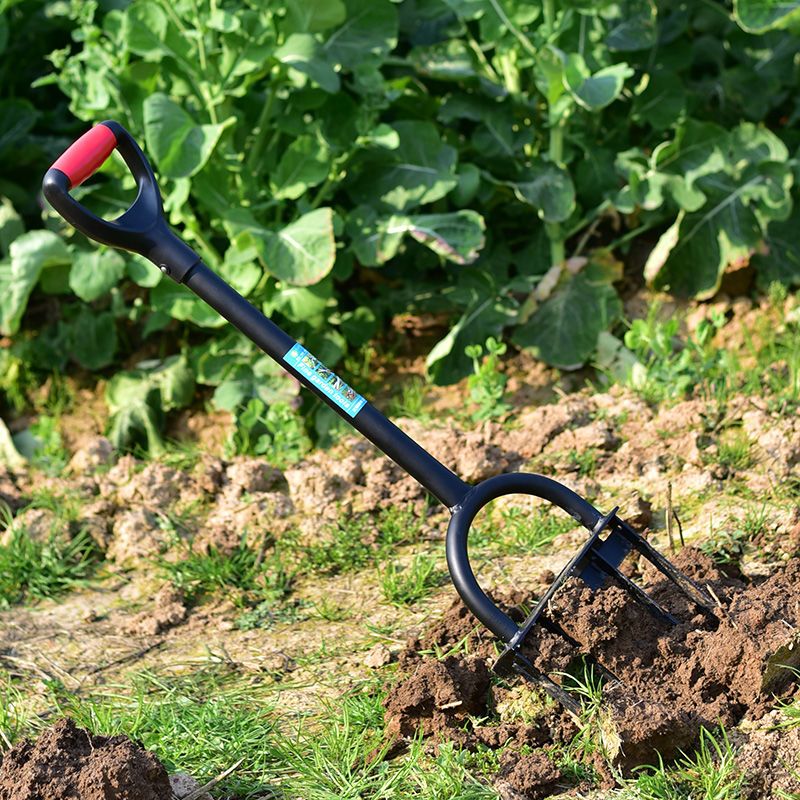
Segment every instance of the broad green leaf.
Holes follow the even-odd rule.
[[[384,56],[393,50],[397,43],[398,19],[395,4],[387,0],[345,0],[347,11],[347,17],[341,26],[332,32],[322,46],[322,50],[328,62],[337,63],[348,68],[354,68],[368,60],[370,56]]]
[[[458,168],[458,184],[453,193],[453,201],[456,206],[461,207],[469,205],[475,197],[480,187],[481,177],[480,169],[474,164],[461,162]]]
[[[148,151],[155,159],[161,173],[166,177],[179,178],[193,175],[202,169],[211,155],[223,131],[235,122],[233,116],[221,124],[197,125],[189,114],[179,105],[163,93],[156,93],[146,99],[144,105],[144,115],[145,137]]]
[[[621,94],[625,79],[633,75],[634,71],[624,62],[605,67],[594,73],[590,73],[582,57],[577,54],[571,54],[568,59],[564,75],[567,87],[578,104],[589,111],[597,111],[611,104]]]
[[[287,0],[287,21],[292,32],[306,32],[311,33],[323,31],[345,22],[347,15],[347,8],[342,0]]]
[[[317,283],[331,271],[335,258],[335,242],[333,228],[333,211],[329,208],[320,208],[306,214],[277,232],[262,230],[257,238],[260,252],[269,272],[280,280],[296,285],[307,286]]]
[[[68,338],[70,354],[83,368],[90,370],[98,370],[108,366],[113,362],[117,344],[116,327],[113,312],[94,313],[93,309],[83,306],[77,317],[68,324]]]
[[[437,80],[458,81],[477,76],[475,55],[463,40],[453,39],[445,42],[414,48],[407,56],[408,60],[420,74]]]
[[[546,99],[552,117],[554,108],[566,90],[565,64],[566,58],[564,53],[551,45],[546,45],[539,53],[536,59],[534,73],[534,79],[537,87]]]
[[[137,254],[129,254],[126,260],[126,272],[129,278],[139,286],[146,288],[154,288],[161,280],[164,274],[150,262]]]
[[[269,357],[262,357],[252,364],[238,363],[227,374],[225,378],[217,387],[212,397],[212,403],[215,408],[233,413],[244,406],[250,399],[258,398],[268,405],[278,402],[291,402],[299,392],[299,384]]]
[[[356,347],[364,345],[377,335],[379,328],[378,320],[373,310],[365,306],[360,306],[353,311],[342,313],[340,327],[346,338],[347,342]]]
[[[349,226],[354,237],[353,249],[362,264],[369,266],[381,265],[395,256],[404,237],[409,235],[448,261],[462,265],[474,262],[483,248],[485,225],[482,217],[476,211],[466,210],[443,214],[417,215],[408,216],[396,215],[384,218],[377,218],[370,208],[363,207],[354,211]]]
[[[340,87],[340,79],[315,37],[308,33],[293,33],[287,39],[285,43],[274,52],[275,58],[303,75],[308,77],[329,93],[336,93]]]
[[[390,150],[394,150],[399,147],[400,141],[397,131],[389,125],[385,123],[380,123],[366,134],[359,138],[359,142],[364,144],[383,148]]]
[[[0,417],[0,464],[15,470],[23,471],[27,469],[26,460],[17,449],[10,432],[4,421]]]
[[[702,123],[689,119],[678,128],[674,139],[655,147],[650,162],[651,169],[657,173],[663,173],[666,179],[662,185],[684,211],[698,211],[707,198],[699,182],[703,177],[723,172],[729,165],[727,154],[730,142],[729,132],[714,123]]]
[[[569,173],[565,170],[544,162],[539,162],[523,170],[521,176],[509,184],[519,199],[537,209],[540,217],[547,222],[560,222],[566,220],[572,213],[575,207],[575,189]]]
[[[91,302],[105,294],[119,282],[125,272],[125,259],[115,250],[105,248],[91,251],[79,251],[75,254],[69,276],[69,285],[73,292],[85,302]]]
[[[201,345],[192,349],[192,360],[198,383],[206,385],[217,386],[222,382],[227,372],[231,370],[236,363],[243,361],[248,362],[252,360],[255,347],[244,335],[235,330],[219,338],[213,338]]]
[[[166,12],[155,2],[146,1],[135,3],[126,9],[123,19],[122,35],[127,46],[130,51],[147,59],[154,60],[170,52],[165,44],[168,22]]]
[[[30,295],[40,276],[42,269],[71,262],[70,255],[64,242],[55,233],[45,230],[36,230],[21,235],[12,242],[9,249],[9,258],[0,263],[0,334],[11,336],[17,332]]]
[[[152,457],[161,453],[165,450],[161,432],[164,420],[159,388],[142,380],[140,375],[122,372],[116,374],[109,382],[106,392],[106,400],[112,413],[107,436],[116,450],[126,450],[137,444],[142,445]]]
[[[220,276],[238,292],[246,297],[255,289],[261,279],[263,272],[258,263],[258,249],[249,236],[250,245],[246,247],[241,247],[241,238],[234,239],[218,269]]]
[[[262,309],[266,315],[270,316],[277,311],[290,321],[308,324],[315,328],[321,327],[325,321],[325,312],[333,298],[332,274],[315,285],[306,287],[286,285],[282,284],[267,301],[263,303]]]
[[[0,14],[0,56],[3,54],[7,47],[9,31],[8,24],[4,14]]]
[[[667,72],[658,72],[649,76],[646,88],[635,98],[631,118],[639,124],[648,123],[656,132],[665,130],[675,123],[685,111],[687,99],[687,93],[682,81],[677,75]]]
[[[71,270],[71,266],[67,264],[58,264],[42,271],[37,285],[37,289],[48,295],[71,294],[72,290],[69,285],[69,278]]]
[[[739,187],[730,184],[726,195],[707,211],[680,215],[677,221],[662,237],[645,266],[645,276],[651,286],[681,295],[705,299],[712,297],[718,289],[727,267],[747,262],[756,250],[762,238],[761,227],[753,211],[742,201]]]
[[[22,146],[25,142],[40,114],[28,100],[16,99],[9,99],[0,101],[0,156],[7,156],[10,149]]]
[[[225,320],[206,303],[190,292],[186,287],[171,280],[163,280],[151,290],[150,297],[152,307],[155,312],[164,312],[174,319],[185,321],[190,321],[201,327],[210,328],[217,328],[225,325]]]
[[[770,283],[777,281],[789,287],[800,286],[800,206],[796,205],[792,214],[787,220],[771,222],[768,227],[764,245],[752,258],[751,262],[757,271],[757,282],[763,289],[767,289]]]
[[[512,322],[516,313],[516,303],[503,289],[491,288],[493,282],[489,280],[486,295],[477,297],[463,313],[450,330],[431,350],[426,359],[426,367],[431,380],[440,385],[454,383],[471,372],[471,360],[465,353],[465,348],[471,345],[484,343],[489,336],[500,338],[504,328]]]
[[[330,155],[327,146],[314,136],[306,135],[294,140],[283,154],[271,178],[274,186],[273,196],[278,199],[298,199],[310,188],[321,183],[327,178],[330,167]]]
[[[458,180],[455,171],[457,156],[455,149],[443,143],[438,129],[431,123],[404,120],[392,124],[400,139],[398,148],[387,153],[381,151],[380,160],[372,158],[365,161],[360,171],[360,177],[350,186],[350,195],[362,202],[371,202],[399,212],[408,211],[415,207],[441,199],[457,186]]]
[[[790,156],[787,146],[778,136],[763,125],[758,125],[748,122],[743,122],[730,132],[729,140],[730,144],[730,158],[734,165],[743,161],[754,164],[764,161],[786,162]]]
[[[603,18],[606,28],[604,43],[610,49],[616,51],[632,51],[650,49],[657,41],[657,26],[656,22],[657,14],[655,3],[651,0],[623,0],[610,6],[616,13],[610,17],[604,13]]]
[[[21,217],[14,208],[10,200],[4,197],[0,197],[0,251],[4,256],[9,254],[9,249],[12,242],[24,233],[25,227]]]
[[[116,373],[106,387],[105,399],[111,414],[109,437],[117,449],[126,449],[138,443],[144,445],[152,456],[163,451],[163,441],[161,435],[164,419],[164,411],[185,407],[193,400],[195,385],[194,376],[184,356],[173,356],[161,361],[157,360],[140,363],[136,369]]]
[[[776,27],[784,27],[791,22],[795,22],[800,16],[800,0],[734,0],[734,17],[744,30],[754,33],[762,33]]]
[[[229,11],[217,8],[213,10],[209,16],[206,24],[210,29],[225,33],[232,33],[241,29],[241,20],[237,15]]]
[[[184,408],[190,404],[194,396],[195,388],[194,374],[183,356],[172,356],[157,364],[147,370],[148,379],[155,385],[160,388],[162,405],[165,410]]]
[[[597,264],[590,264],[575,276],[565,276],[565,280],[535,312],[527,322],[515,330],[512,339],[517,346],[530,350],[548,364],[564,369],[575,369],[586,363],[595,351],[600,333],[606,330],[618,319],[622,312],[622,304],[618,295],[610,282],[607,270]]]

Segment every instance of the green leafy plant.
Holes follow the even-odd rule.
[[[184,349],[196,381],[214,391],[214,404],[239,415],[252,398],[291,393],[216,313],[136,257],[95,248],[47,212],[44,221],[29,184],[88,123],[116,117],[143,141],[159,176],[170,221],[214,269],[330,366],[348,362],[401,311],[450,321],[425,359],[430,379],[445,384],[469,375],[474,364],[464,349],[494,336],[564,369],[584,365],[623,312],[616,286],[629,245],[654,246],[643,272],[651,286],[684,295],[709,298],[730,269],[751,265],[759,286],[800,284],[795,174],[796,4],[735,0],[732,15],[722,3],[678,5],[668,0],[587,3],[559,0],[521,6],[508,0],[427,0],[422,10],[410,0],[348,0],[327,5],[289,0],[265,6],[241,0],[144,0],[126,5],[31,0],[2,7],[0,23],[0,334],[15,339],[0,349],[8,404],[22,409],[41,376],[73,364],[93,372],[117,367],[146,346],[163,358]],[[116,217],[128,204],[135,185],[124,167],[111,159],[96,178],[75,190],[75,196],[99,214]],[[158,447],[160,421],[153,396],[112,433],[122,446]],[[310,432],[326,429],[322,407],[304,397]],[[798,395],[796,358],[787,359],[791,392]]]
[[[489,336],[485,344],[485,357],[483,345],[470,345],[464,351],[473,360],[473,374],[467,379],[471,399],[478,407],[471,416],[476,421],[502,416],[512,408],[504,399],[508,377],[499,371],[500,358],[507,350],[506,345]]]
[[[714,313],[707,319],[703,319],[692,336],[680,336],[681,320],[672,315],[664,318],[658,302],[650,304],[646,318],[633,320],[624,337],[624,344],[608,333],[602,337],[597,361],[599,367],[613,379],[622,382],[651,402],[681,398],[695,391],[716,394],[727,392],[736,366],[733,356],[725,350],[714,346],[713,337],[727,322],[723,315]]]
[[[116,373],[106,388],[106,399],[111,415],[108,435],[113,444],[120,449],[131,449],[138,446],[153,456],[164,452],[165,447],[161,432],[164,421],[164,411],[185,407],[190,403],[194,394],[195,383],[193,374],[183,357],[174,356],[162,361],[141,362],[135,370]]]
[[[297,462],[311,449],[311,442],[305,430],[303,422],[297,413],[284,403],[277,403],[268,407],[259,398],[252,398],[247,404],[235,417],[235,427],[228,444],[229,453],[265,456],[270,463],[282,468]]]

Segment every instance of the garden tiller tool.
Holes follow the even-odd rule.
[[[617,514],[617,507],[605,515],[563,484],[538,474],[501,474],[471,486],[449,470],[213,272],[169,227],[164,217],[159,189],[148,161],[130,134],[119,124],[109,120],[94,127],[66,150],[46,173],[43,184],[44,196],[67,222],[96,242],[138,253],[153,262],[168,277],[194,292],[421,484],[452,513],[446,540],[447,561],[453,584],[469,610],[505,644],[495,666],[500,673],[516,673],[541,686],[554,698],[574,711],[576,703],[566,691],[523,652],[523,644],[537,623],[577,645],[548,615],[548,604],[569,576],[580,577],[592,590],[613,581],[658,618],[673,624],[676,619],[619,570],[623,559],[633,550],[666,576],[698,608],[710,612],[713,604],[698,585],[680,572]],[[477,581],[470,564],[467,544],[470,527],[478,512],[493,499],[510,494],[534,495],[560,507],[587,529],[589,537],[534,606],[520,626],[490,600]],[[101,166],[116,148],[136,178],[138,193],[131,207],[114,221],[105,221],[89,211],[69,194]]]

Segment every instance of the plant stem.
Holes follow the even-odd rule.
[[[257,171],[257,165],[262,153],[266,139],[267,129],[267,124],[271,114],[275,93],[273,88],[267,88],[267,98],[263,106],[258,120],[256,126],[256,137],[247,159],[247,165],[252,171]]]
[[[551,163],[560,168],[563,164],[564,124],[560,121],[551,120],[549,147],[548,153]],[[546,224],[547,235],[550,241],[551,266],[563,263],[565,259],[565,244],[561,224],[555,222]]]
[[[548,155],[552,164],[558,167],[563,166],[564,133],[564,122],[556,118],[551,107],[549,113],[550,126]],[[563,263],[565,259],[565,248],[563,232],[560,223],[546,223],[546,230],[550,244],[551,266]],[[543,7],[545,29],[547,40],[553,40],[555,33],[555,0],[544,0]]]
[[[544,0],[543,5],[544,20],[548,39],[553,35],[555,24],[555,0]]]

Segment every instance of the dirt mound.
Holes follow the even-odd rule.
[[[386,713],[389,724],[387,731],[388,735],[410,736],[421,727],[428,733],[450,732],[462,726],[467,717],[485,715],[490,678],[488,665],[484,659],[449,656],[442,660],[423,660],[409,677],[398,685],[386,700]]]
[[[660,621],[614,584],[593,592],[577,579],[568,581],[549,607],[548,614],[580,647],[538,626],[526,644],[526,655],[550,675],[575,670],[581,657],[610,671],[603,683],[603,707],[595,723],[608,758],[623,770],[676,755],[696,743],[701,727],[712,730],[720,723],[731,729],[745,719],[759,721],[788,689],[794,674],[785,667],[800,665],[800,561],[792,560],[762,582],[749,584],[723,574],[708,557],[693,548],[686,548],[674,559],[678,567],[710,590],[720,603],[716,617],[700,612],[680,595],[671,583],[646,568],[642,577],[635,563],[629,570],[638,583],[681,621],[675,627]],[[475,684],[452,679],[453,655],[441,662],[420,653],[464,645],[473,675],[489,669],[497,651],[492,638],[460,603],[456,603],[424,633],[411,639],[398,660],[409,676],[390,693],[385,704],[388,730],[408,737],[423,727],[426,734],[452,736],[452,729],[458,726],[460,742],[501,746],[510,736],[540,745],[568,739],[577,729],[566,712],[534,698],[526,704],[515,689],[501,683],[490,688],[491,700],[477,698]],[[537,759],[518,761],[498,776],[509,797],[539,798],[554,792],[563,779],[538,750]],[[521,619],[520,602],[531,597],[517,591],[494,598],[514,619]],[[449,677],[448,691],[438,699],[430,677],[440,673]],[[492,718],[470,729],[470,715],[485,717],[487,708]],[[523,738],[520,728],[509,729],[524,719],[527,733]],[[405,702],[410,697],[425,698],[416,704]],[[750,767],[758,773],[758,761],[752,758]],[[528,698],[538,697],[525,685]]]
[[[43,732],[35,743],[25,740],[7,752],[0,764],[0,800],[135,800],[169,800],[172,796],[171,786],[166,770],[153,754],[141,748],[125,736],[106,737],[93,735],[77,727],[71,720],[64,719]]]

